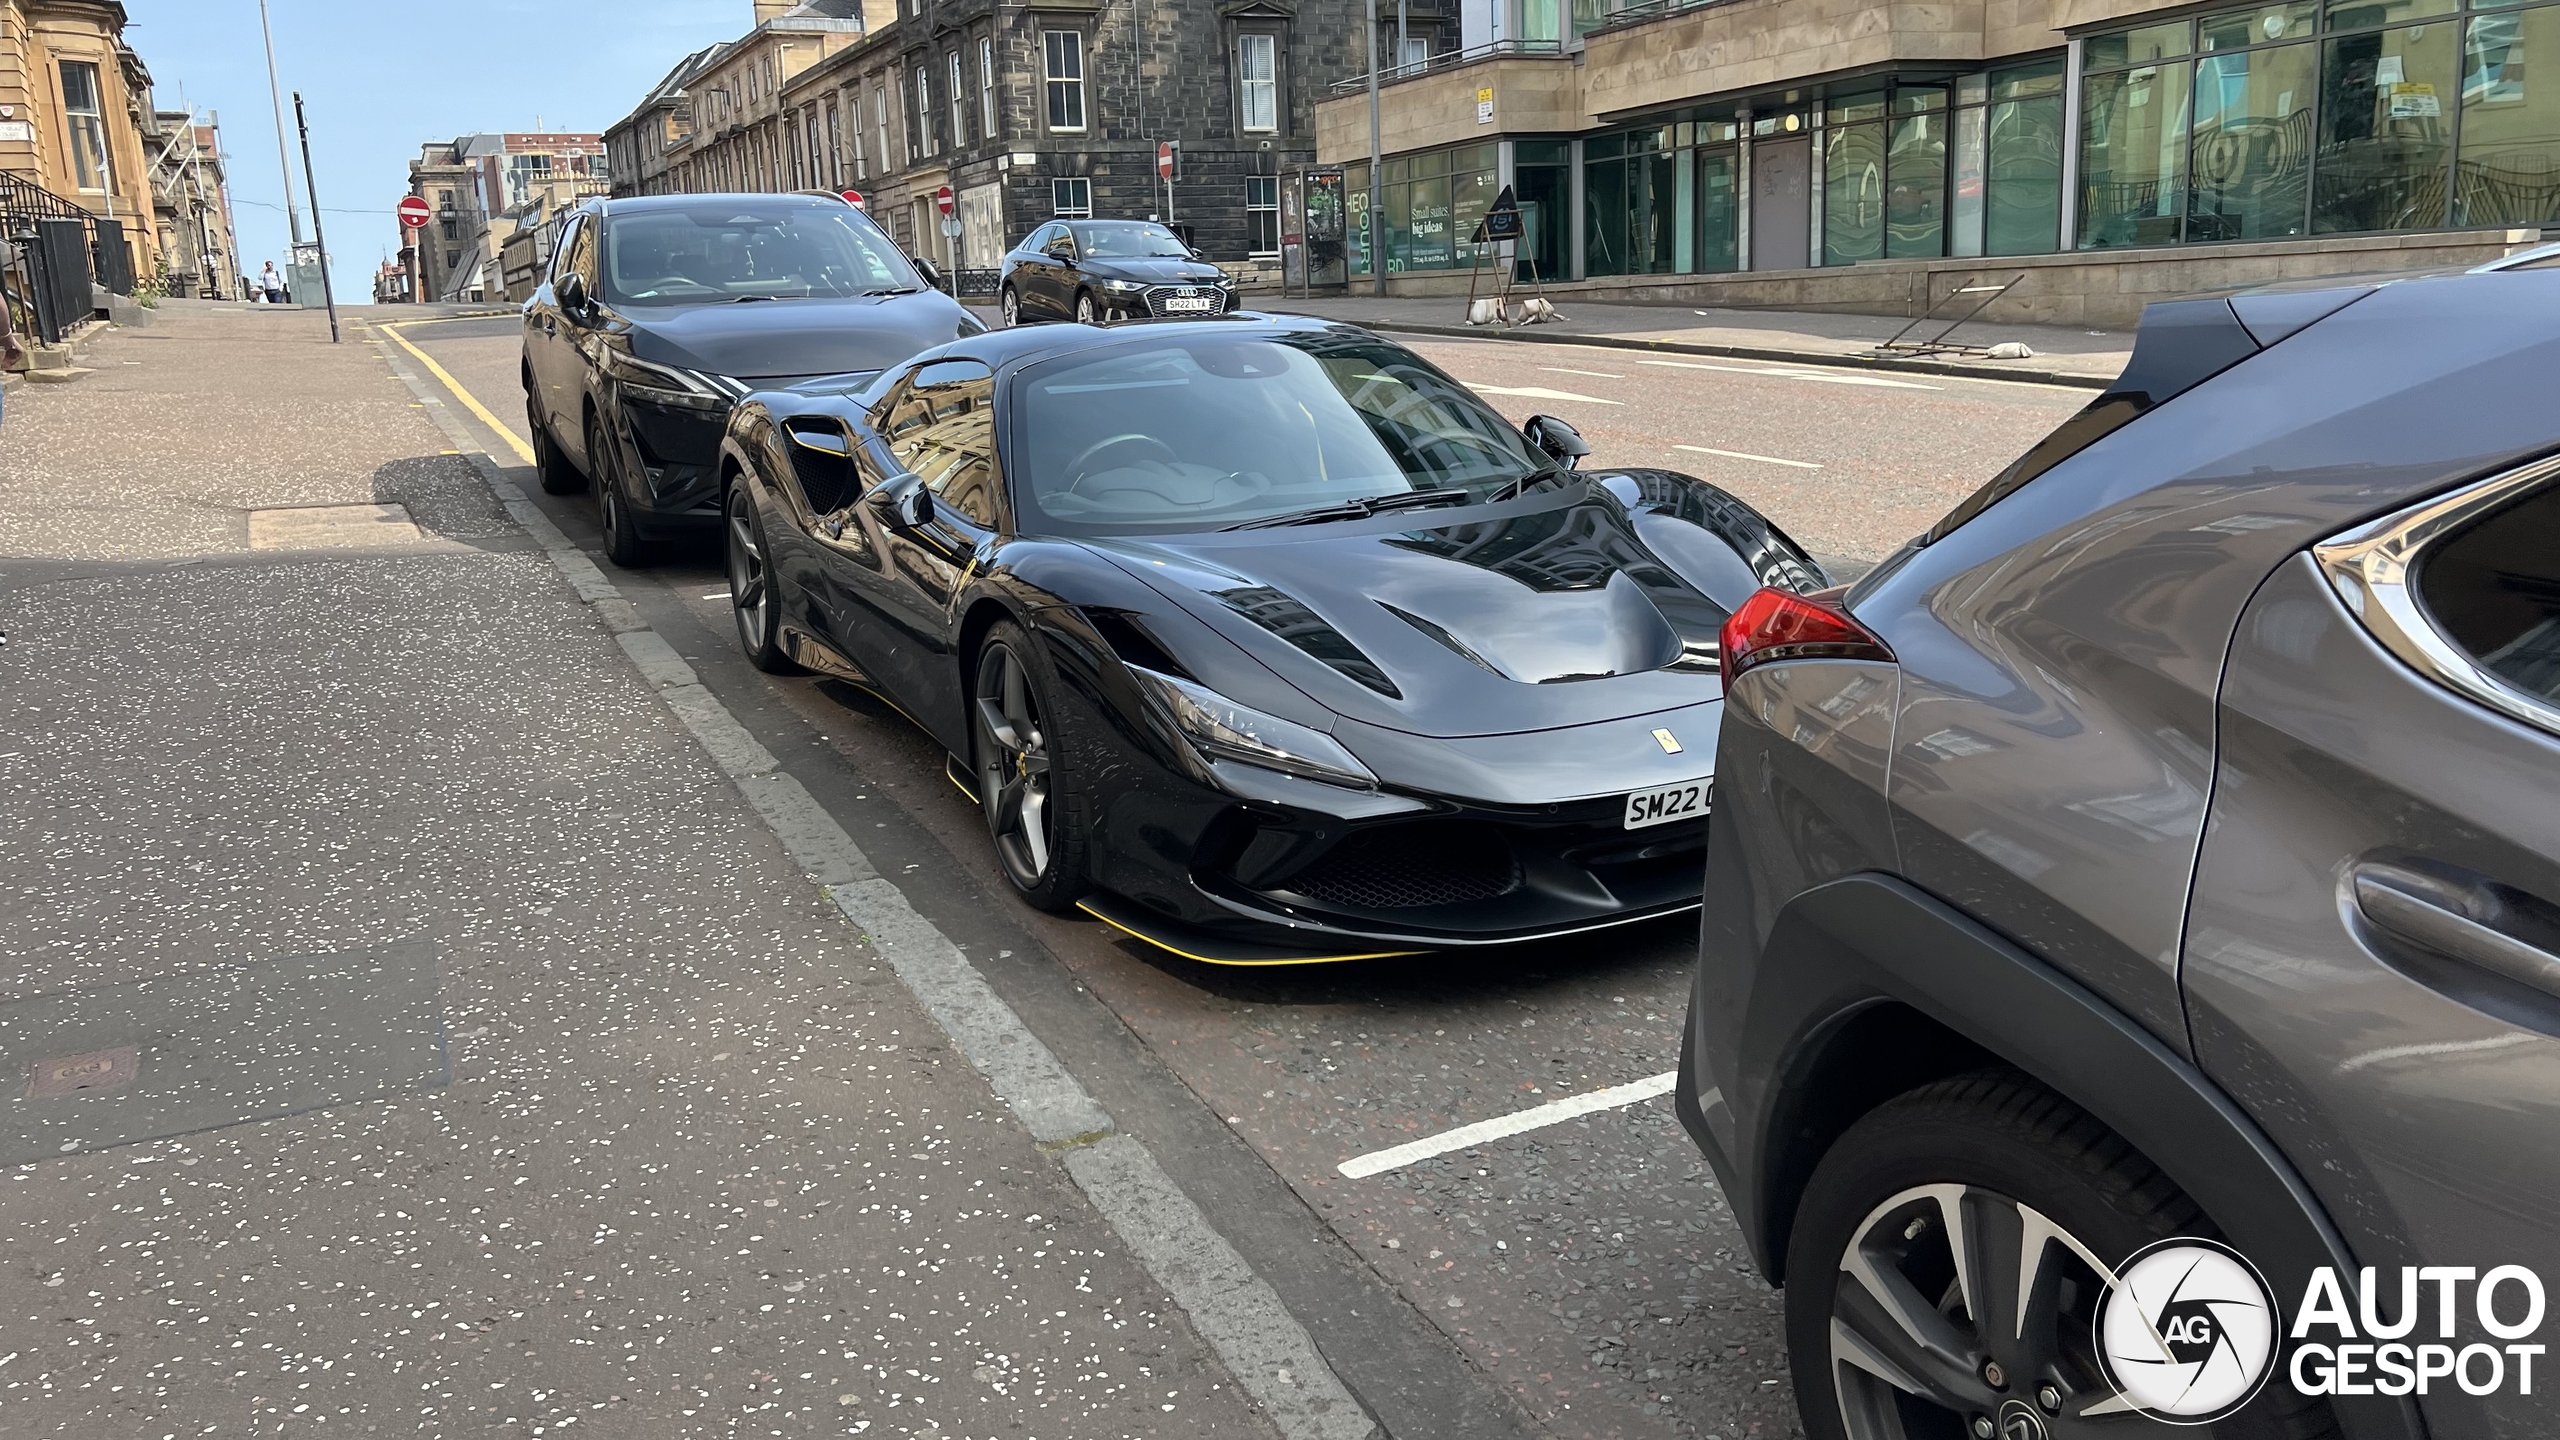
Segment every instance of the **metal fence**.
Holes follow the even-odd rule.
[[[1432,55],[1425,60],[1380,69],[1378,77],[1381,85],[1485,60],[1510,56],[1557,57],[1563,52],[1558,41],[1502,40]],[[1337,97],[1364,92],[1369,76],[1364,72],[1331,84],[1330,94]]]

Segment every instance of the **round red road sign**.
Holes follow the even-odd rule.
[[[1176,161],[1176,147],[1172,141],[1164,141],[1159,143],[1156,154],[1156,170],[1160,178],[1170,180],[1174,176]]]
[[[423,197],[412,195],[401,200],[397,207],[397,215],[403,226],[410,229],[422,229],[428,225],[431,215],[429,203]]]
[[[955,206],[955,197],[951,186],[945,185],[937,190],[935,200],[940,213],[947,216],[953,213]]]
[[[841,192],[841,197],[849,204],[857,208],[867,209],[866,203],[862,194],[856,190],[848,189]]]

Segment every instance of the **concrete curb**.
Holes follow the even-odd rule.
[[[1827,367],[1899,372],[2099,390],[2113,384],[2113,378],[2045,370],[2017,369],[1998,365],[1917,358],[1880,357],[1757,346],[1733,346],[1621,336],[1564,333],[1538,328],[1525,330],[1309,315],[1313,318],[1337,320],[1377,331],[1540,344],[1553,344],[1708,357],[1745,359]],[[1302,315],[1309,313],[1270,310],[1266,313]]]

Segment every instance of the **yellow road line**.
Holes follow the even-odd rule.
[[[381,325],[380,329],[423,365],[472,414],[505,441],[525,465],[536,464],[536,456],[530,446],[511,431],[455,378],[437,362],[400,333],[408,324],[435,323],[423,321]]]

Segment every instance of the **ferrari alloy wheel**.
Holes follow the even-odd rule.
[[[802,673],[781,644],[779,603],[760,516],[744,483],[731,487],[725,504],[726,564],[733,614],[742,651],[756,668],[774,674]]]
[[[1077,323],[1089,325],[1098,323],[1100,315],[1094,300],[1090,292],[1079,292],[1076,302],[1075,315]]]
[[[1000,309],[1003,328],[1012,328],[1021,324],[1019,297],[1013,286],[1008,284],[1002,288],[1000,295]]]
[[[586,487],[586,477],[570,466],[552,438],[538,406],[529,393],[527,405],[528,431],[531,438],[537,480],[543,492],[556,495],[574,493]]]
[[[1960,1076],[1905,1093],[1858,1121],[1832,1145],[1808,1182],[1789,1242],[1786,1325],[1797,1396],[1808,1434],[1823,1440],[1921,1440],[1972,1435],[1987,1440],[2070,1440],[2153,1433],[2302,1440],[2336,1433],[2326,1404],[2271,1387],[2227,1418],[2184,1432],[2148,1418],[2117,1393],[2097,1352],[2096,1321],[2115,1266],[2155,1239],[2211,1231],[2197,1206],[2130,1145],[2070,1102],[2024,1076],[2004,1071]]]
[[[597,491],[599,521],[605,554],[615,565],[632,569],[648,563],[651,551],[640,536],[621,477],[621,468],[613,448],[609,428],[598,415],[589,417],[587,443],[589,469]]]
[[[995,847],[1012,882],[1034,906],[1050,910],[1065,910],[1083,890],[1083,807],[1072,789],[1073,778],[1050,705],[1043,658],[1019,628],[1006,621],[996,627],[979,653],[972,693],[972,766],[980,801]]]

